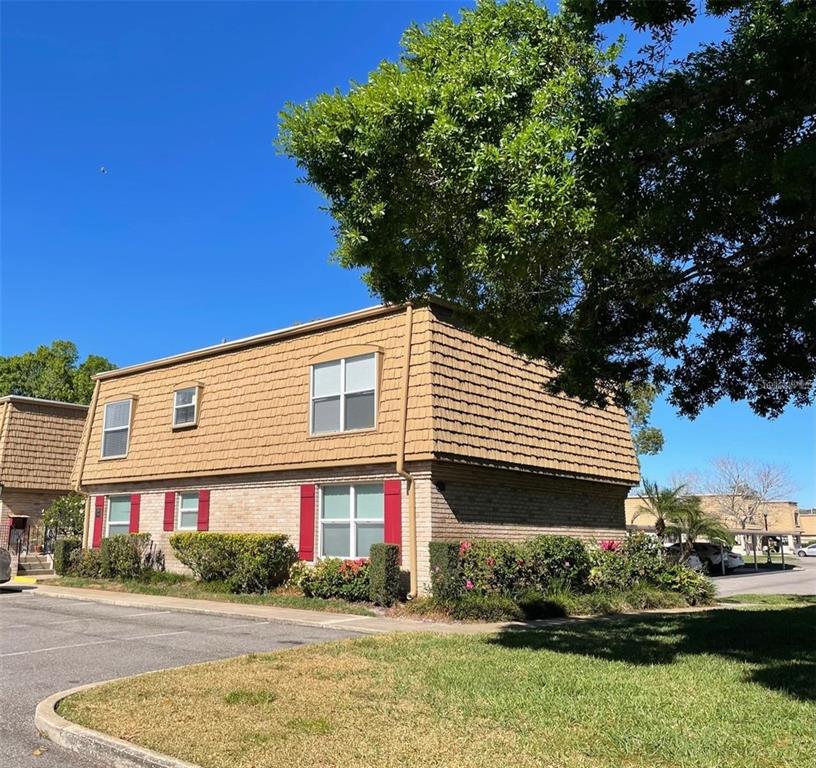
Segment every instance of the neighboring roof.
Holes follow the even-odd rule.
[[[379,306],[105,373],[98,375],[98,402],[88,422],[74,480],[84,486],[217,475],[393,463],[399,450],[407,318],[406,305]],[[405,448],[405,461],[445,460],[515,468],[633,485],[640,477],[626,417],[621,409],[584,407],[575,400],[546,392],[543,385],[554,375],[542,362],[526,360],[501,344],[479,338],[444,318],[449,314],[434,302],[413,312]],[[309,436],[309,365],[318,356],[361,346],[381,353],[377,429],[357,433]],[[104,404],[123,398],[134,398],[129,452],[126,459],[101,459],[100,450]],[[202,386],[198,427],[173,431],[171,424],[173,390],[194,384]]]
[[[64,409],[77,409],[87,412],[89,406],[87,405],[47,399],[15,395],[0,396],[0,403],[4,403],[8,402],[15,403],[27,403],[45,406],[52,406]]]
[[[88,406],[19,396],[7,396],[0,399],[0,485],[11,488],[66,491],[70,488],[70,474],[78,449],[87,413]]]

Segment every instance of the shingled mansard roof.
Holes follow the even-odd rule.
[[[88,406],[49,400],[11,395],[0,398],[0,485],[10,488],[37,490],[67,490],[70,486],[70,474],[78,449],[86,417]]]
[[[402,393],[401,384],[409,316],[403,304],[376,307],[99,374],[97,401],[89,419],[74,478],[84,486],[133,481],[394,462],[401,433]],[[619,408],[588,408],[569,398],[544,392],[543,386],[553,374],[542,362],[523,359],[501,344],[477,337],[455,324],[445,308],[433,304],[413,310],[410,339],[410,361],[405,446],[405,461],[436,459],[503,466],[635,485],[639,478],[627,417]],[[317,359],[361,354],[369,350],[381,354],[376,429],[354,433],[309,436],[310,365]],[[127,459],[101,459],[100,450],[104,404],[133,397],[132,431]],[[193,385],[201,386],[199,421],[195,430],[174,430],[170,427],[173,390]]]

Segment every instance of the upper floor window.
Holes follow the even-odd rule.
[[[107,536],[125,535],[129,533],[130,529],[131,503],[131,498],[128,494],[123,496],[109,496],[108,503]]]
[[[173,427],[182,427],[195,426],[197,422],[198,392],[198,387],[193,387],[184,388],[174,392]]]
[[[132,400],[129,399],[107,403],[104,410],[102,447],[102,458],[108,458],[123,457],[127,455],[128,450]]]
[[[312,365],[311,400],[311,433],[315,434],[374,428],[376,420],[376,355],[372,353]]]

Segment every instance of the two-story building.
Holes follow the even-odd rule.
[[[596,409],[544,390],[551,373],[542,362],[526,360],[500,344],[475,336],[455,323],[446,307],[435,304],[376,307],[99,374],[74,473],[75,486],[89,495],[86,540],[95,547],[105,535],[146,530],[165,552],[168,568],[179,569],[167,541],[173,530],[278,531],[288,534],[305,561],[326,557],[365,558],[373,541],[398,543],[414,590],[425,588],[429,580],[428,543],[433,539],[522,538],[548,532],[614,539],[625,533],[624,499],[640,478],[626,415],[618,408]]]
[[[71,471],[75,461],[88,410],[88,406],[28,397],[10,395],[0,398],[0,545],[27,551],[36,544],[41,544],[39,522],[42,512],[57,498],[70,492],[71,484]]]

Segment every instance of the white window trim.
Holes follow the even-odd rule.
[[[173,396],[173,412],[172,425],[173,429],[180,429],[189,428],[197,426],[199,411],[198,405],[199,399],[199,386],[191,386],[189,387],[182,387],[174,391]],[[177,423],[176,419],[177,413],[180,408],[189,408],[191,405],[194,409],[194,417],[192,421],[180,423]],[[177,404],[177,396],[180,392],[189,390],[191,389],[194,391],[192,403],[181,405]]]
[[[374,352],[357,355],[353,355],[335,360],[324,360],[319,363],[315,363],[310,366],[309,379],[310,386],[309,399],[309,432],[310,436],[318,437],[348,433],[356,433],[376,430],[378,417],[379,354]],[[364,394],[372,391],[374,395],[374,422],[372,426],[352,429],[345,429],[345,400],[347,394]],[[374,363],[374,384],[373,389],[345,390],[346,374],[346,360],[353,360],[372,356]],[[340,430],[314,432],[314,404],[316,400],[325,400],[339,395],[340,401]],[[319,397],[314,396],[314,374],[316,366],[335,362],[340,362],[340,390],[338,394]]]
[[[384,511],[381,519],[371,518],[359,518],[352,516],[352,510],[356,510],[356,495],[358,486],[380,486],[383,490],[383,503],[385,499],[384,492],[384,483],[374,482],[342,483],[322,485],[318,487],[318,507],[317,511],[318,523],[318,543],[315,560],[339,559],[344,560],[362,559],[356,552],[357,532],[357,525],[358,521],[368,524],[375,522],[381,523],[385,533],[385,518]],[[323,492],[325,487],[349,487],[349,518],[333,518],[328,521],[328,525],[349,523],[349,556],[322,555],[323,537]]]
[[[176,511],[175,517],[176,526],[175,530],[180,531],[194,531],[198,530],[198,522],[200,510],[200,497],[198,491],[181,491],[176,493],[176,497],[175,501]],[[189,495],[196,494],[196,524],[193,526],[182,526],[181,522],[182,506],[181,508],[182,497],[185,493]],[[192,510],[185,510],[189,512]]]
[[[106,517],[105,524],[105,537],[110,538],[110,527],[111,523],[110,514],[110,507],[112,499],[117,498],[127,498],[130,502],[131,498],[129,494],[114,494],[106,497],[105,512]],[[128,534],[129,532],[130,518],[128,520]],[[124,525],[124,523],[116,523],[116,525]]]
[[[100,456],[103,460],[123,458],[127,457],[129,451],[130,433],[132,425],[133,405],[133,398],[124,398],[120,400],[106,402],[103,406],[103,424],[102,437],[100,449]],[[126,427],[107,427],[107,418],[108,406],[115,405],[124,402],[129,402],[128,423]],[[117,454],[105,455],[104,451],[105,447],[105,435],[109,432],[118,432],[127,430],[127,435],[124,454]]]

